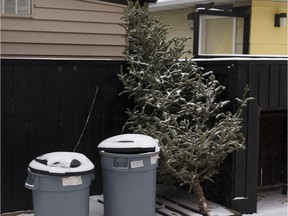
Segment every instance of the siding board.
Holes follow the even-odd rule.
[[[2,32],[9,31],[16,31],[21,34],[22,33],[18,31],[26,32],[24,31],[31,32],[29,31],[35,32],[68,33],[76,33],[99,34],[122,35],[122,38],[125,33],[125,29],[117,23],[101,23],[97,21],[88,23],[87,22],[73,21],[74,22],[68,21],[46,20],[24,19],[16,19],[17,20],[15,23],[15,19],[11,19],[3,16],[2,19],[1,27]]]
[[[99,46],[108,45],[110,46],[115,45],[125,45],[125,38],[120,35],[92,34],[69,33],[41,32],[26,32],[8,31],[4,31],[1,36],[3,40],[7,43],[17,43],[44,44],[62,44],[69,45],[67,44],[76,45],[101,45]]]
[[[67,10],[78,10],[102,12],[116,12],[120,13],[122,12],[124,7],[123,5],[115,4],[109,4],[102,2],[96,1],[98,2],[91,2],[81,1],[77,0],[77,1],[57,0],[51,0],[47,1],[43,0],[36,0],[34,4],[36,8],[57,8]]]
[[[119,23],[122,16],[124,15],[117,13],[98,12],[96,13],[92,11],[84,11],[72,10],[74,11],[68,10],[55,9],[45,8],[46,9],[41,8],[37,8],[34,12],[33,17],[34,19],[45,20],[51,20],[72,21],[92,22],[111,23]]]
[[[22,44],[8,43],[4,43],[1,50],[5,55],[10,56],[34,56],[57,57],[78,57],[94,57],[109,58],[113,58],[117,57],[122,58],[122,52],[124,51],[124,47],[120,46],[93,46],[87,45],[83,46],[79,45],[71,45],[61,44],[57,45],[53,44],[36,44],[35,46],[31,46],[31,44]]]
[[[11,56],[22,57],[24,56],[29,57],[37,56],[44,57],[75,57],[123,59],[123,54],[125,43],[125,36],[126,32],[124,28],[119,25],[122,21],[124,5],[120,5],[102,2],[92,2],[73,0],[46,1],[42,0],[34,0],[32,7],[32,17],[3,16],[1,22],[1,28],[2,38],[1,42],[2,48],[2,56],[7,57]]]

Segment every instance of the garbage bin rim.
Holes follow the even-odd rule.
[[[56,173],[40,170],[34,169],[30,167],[28,167],[28,173],[33,174],[31,175],[44,176],[42,177],[47,176],[63,177],[74,176],[81,176],[91,174],[95,171],[95,169],[79,172],[72,172],[60,173]]]
[[[99,151],[100,155],[112,156],[119,157],[145,157],[150,156],[159,155],[160,151],[160,148],[156,148],[154,152],[137,153],[118,153],[108,152],[103,150]]]

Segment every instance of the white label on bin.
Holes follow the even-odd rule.
[[[143,160],[138,160],[140,161],[131,161],[131,166],[132,170],[134,168],[139,168],[144,166]]]
[[[151,156],[151,165],[154,164],[156,164],[159,157],[158,153],[157,155]]]
[[[62,182],[63,186],[73,186],[80,185],[82,184],[82,180],[81,176],[71,176],[67,177],[64,177],[62,178]]]

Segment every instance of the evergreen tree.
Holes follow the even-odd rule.
[[[233,114],[223,109],[229,101],[219,101],[219,96],[225,88],[219,84],[212,72],[206,72],[191,59],[181,60],[182,55],[186,53],[184,44],[189,38],[175,38],[168,40],[167,37],[169,26],[161,24],[157,16],[149,14],[149,9],[146,3],[142,8],[138,2],[128,1],[128,6],[124,11],[124,22],[123,26],[127,32],[127,45],[124,54],[129,65],[128,72],[119,74],[120,79],[124,85],[124,93],[128,93],[135,105],[128,113],[129,118],[124,126],[134,132],[148,135],[158,139],[160,144],[161,150],[158,180],[165,183],[176,185],[188,185],[192,192],[192,188],[199,199],[199,208],[207,216],[210,210],[205,198],[200,182],[207,179],[211,180],[212,176],[217,173],[217,167],[226,157],[232,151],[244,148],[244,138],[241,132],[241,112],[249,99],[236,99],[239,103],[239,110]]]

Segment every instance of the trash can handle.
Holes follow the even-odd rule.
[[[29,174],[25,183],[25,187],[28,189],[32,190],[36,190],[38,185],[37,182],[38,184],[38,176],[33,176]]]

